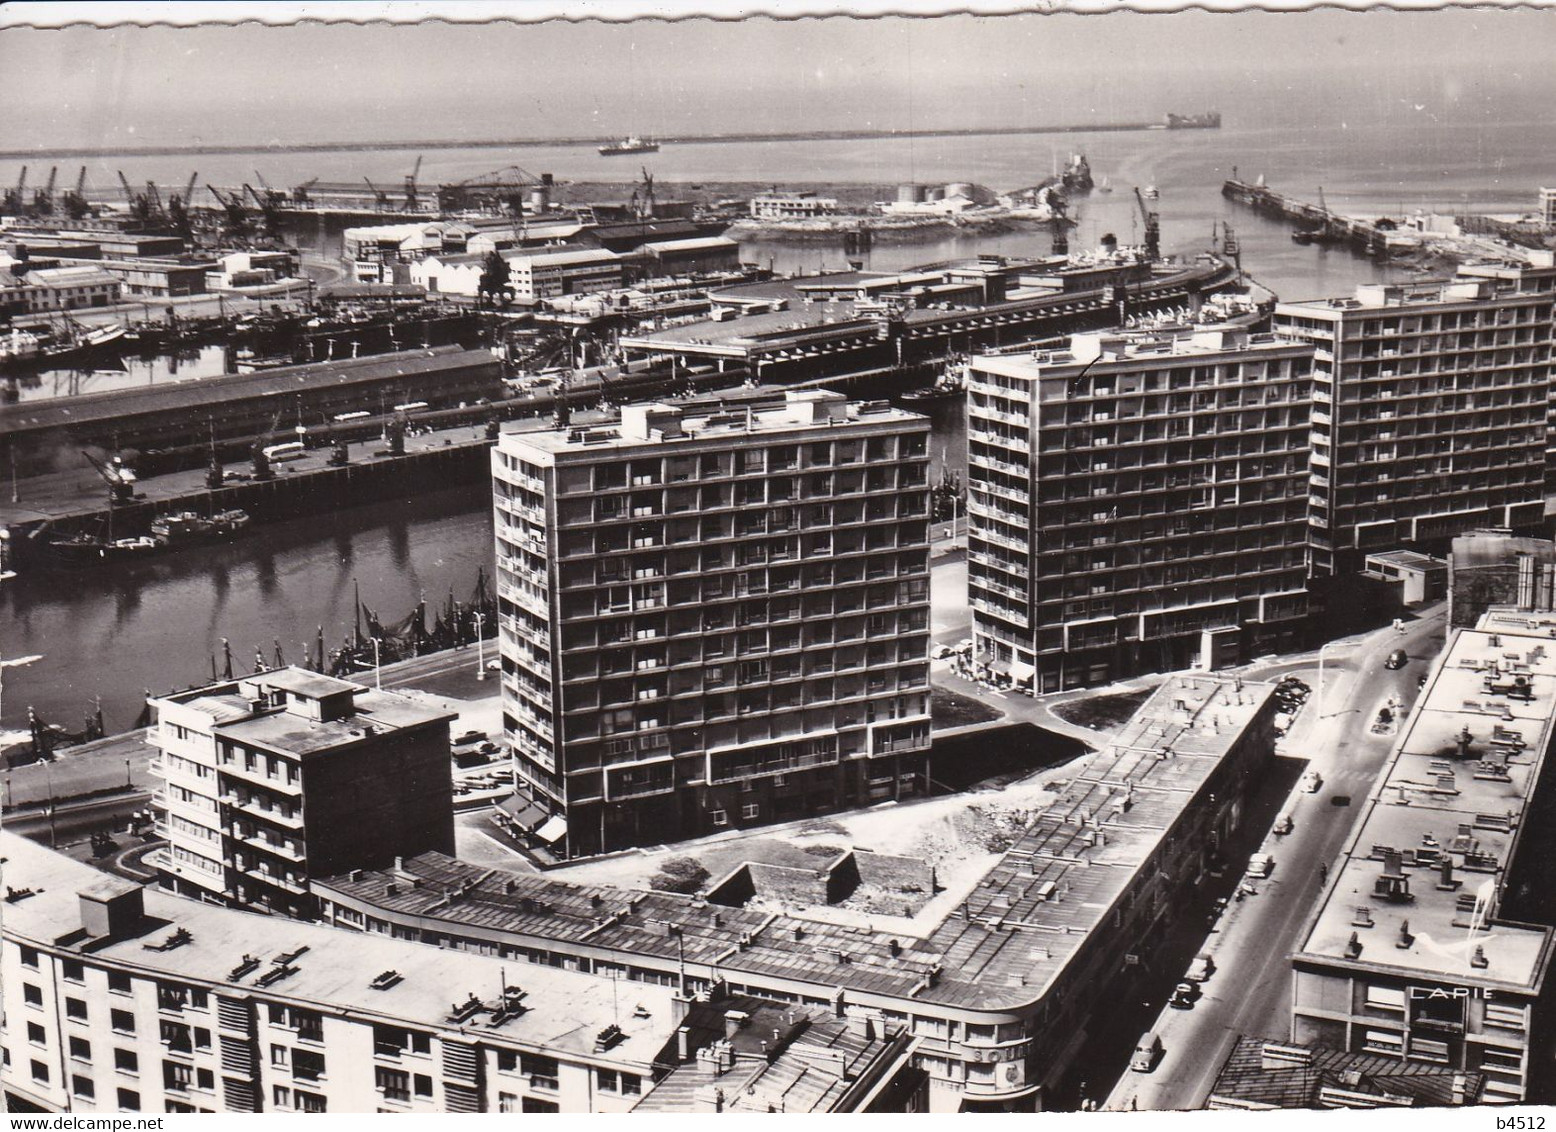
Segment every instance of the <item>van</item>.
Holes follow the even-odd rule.
[[[1142,1035],[1138,1041],[1131,1057],[1130,1066],[1131,1071],[1146,1073],[1151,1072],[1163,1051],[1159,1035],[1153,1031]]]

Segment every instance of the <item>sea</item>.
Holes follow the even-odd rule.
[[[1186,256],[1211,248],[1232,225],[1248,275],[1286,300],[1348,295],[1358,284],[1388,278],[1388,270],[1344,250],[1293,245],[1289,225],[1263,218],[1219,195],[1225,178],[1264,179],[1277,190],[1351,214],[1408,217],[1418,212],[1520,214],[1535,211],[1539,187],[1556,181],[1556,116],[1485,124],[1403,123],[1394,115],[1387,125],[1358,121],[1282,128],[1229,125],[1218,130],[1163,131],[666,145],[645,158],[603,157],[586,147],[469,148],[427,151],[421,183],[453,182],[514,165],[564,181],[630,181],[646,166],[662,199],[673,197],[675,183],[794,183],[874,185],[889,200],[899,183],[975,182],[1002,192],[1038,183],[1075,154],[1085,155],[1102,190],[1081,197],[1071,248],[1095,247],[1109,232],[1126,244],[1141,239],[1141,206],[1133,190],[1156,187],[1164,252]],[[355,590],[385,620],[407,614],[418,601],[468,597],[479,568],[492,569],[491,513],[486,493],[472,487],[270,526],[232,545],[186,551],[145,563],[70,573],[34,570],[0,583],[0,658],[38,655],[41,660],[0,670],[4,680],[1,729],[25,727],[27,711],[74,729],[99,699],[111,731],[131,726],[147,689],[159,694],[207,679],[225,637],[240,668],[252,668],[255,652],[296,659],[321,625],[332,648],[351,630]],[[400,183],[417,156],[402,150],[57,159],[63,180],[85,162],[90,186],[113,185],[121,168],[131,182],[181,187],[196,168],[202,182],[225,186],[264,179],[278,189],[310,180]],[[1049,251],[1048,232],[1036,229],[996,234],[949,233],[915,243],[877,243],[868,267],[889,271],[983,252],[1025,257]],[[840,269],[846,261],[839,245],[746,241],[744,258],[790,274]],[[932,476],[959,467],[965,448],[955,405],[935,408]],[[20,162],[0,163],[0,184],[15,184]],[[181,376],[204,373],[212,359],[187,359]],[[81,391],[119,383],[109,374],[77,384]],[[171,376],[149,367],[130,376],[134,383]],[[69,381],[46,395],[70,395]]]

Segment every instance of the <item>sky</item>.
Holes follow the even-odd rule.
[[[1165,113],[1220,109],[1230,125],[1273,128],[1361,113],[1381,122],[1429,111],[1444,121],[1531,120],[1548,115],[1556,96],[1556,8],[1509,10],[1116,13],[973,17],[580,23],[376,26],[304,24],[286,27],[0,29],[0,73],[7,75],[0,114],[0,150],[127,145],[513,138],[860,128],[891,129],[1155,120]]]

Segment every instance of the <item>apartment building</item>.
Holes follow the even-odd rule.
[[[580,856],[916,794],[924,789],[929,740],[927,419],[882,405],[851,405],[838,393],[790,391],[781,403],[722,412],[711,406],[628,405],[611,426],[503,434],[493,456],[505,732],[515,751],[517,771],[539,802],[566,821],[565,854]]]
[[[1188,900],[1245,816],[1251,788],[1269,772],[1275,708],[1271,685],[1201,674],[1170,677],[1104,747],[1067,767],[1065,788],[1031,818],[1012,845],[954,904],[907,931],[900,917],[882,913],[836,917],[638,889],[570,883],[552,874],[512,874],[430,853],[406,859],[398,870],[345,875],[316,883],[323,919],[340,927],[536,964],[619,978],[623,987],[675,985],[694,995],[720,987],[872,1023],[878,1036],[906,1026],[917,1041],[913,1062],[928,1075],[927,1107],[934,1112],[1048,1108],[1094,1071],[1082,1040],[1100,1012],[1143,988],[1141,958],[1162,946],[1169,920]]]
[[[626,1112],[642,1099],[677,1057],[677,1035],[688,1006],[669,986],[619,986],[609,979],[568,970],[529,971],[494,955],[447,951],[385,936],[368,936],[189,900],[113,878],[12,833],[0,833],[7,885],[0,963],[4,1016],[0,1081],[9,1110],[91,1113],[282,1112],[309,1113]]]
[[[1355,574],[1368,551],[1400,547],[1444,554],[1453,536],[1487,526],[1535,534],[1543,522],[1551,390],[1553,306],[1556,273],[1547,262],[1530,266],[1470,265],[1454,281],[1410,286],[1372,285],[1359,287],[1354,298],[1277,305],[1275,332],[1312,343],[1316,351],[1313,372],[1312,486],[1313,570],[1317,578]]]
[[[1548,1101],[1553,1037],[1547,985],[1556,919],[1545,876],[1550,845],[1539,827],[1546,801],[1539,801],[1556,718],[1556,620],[1549,614],[1492,609],[1475,629],[1454,630],[1365,803],[1294,954],[1292,1041],[1483,1075],[1485,1103]]]
[[[776,191],[751,198],[749,206],[750,215],[754,219],[789,220],[818,218],[837,214],[839,210],[838,198],[822,197],[811,191]]]
[[[453,851],[453,818],[449,728],[453,713],[432,711],[413,701],[293,666],[153,700],[152,744],[161,752],[152,769],[162,782],[155,798],[159,833],[169,844],[152,859],[164,887],[177,893],[303,916],[313,913],[309,879],[352,868],[382,866],[401,856],[430,850]]]
[[[1069,350],[987,355],[973,359],[968,384],[968,580],[977,663],[1041,693],[1101,682],[1144,671],[1218,666],[1241,657],[1292,650],[1307,612],[1309,346],[1230,329],[1186,333],[1074,335]]]

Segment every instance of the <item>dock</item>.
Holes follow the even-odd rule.
[[[1262,184],[1229,179],[1222,185],[1222,195],[1267,215],[1297,221],[1309,230],[1322,229],[1326,242],[1347,244],[1358,253],[1376,256],[1387,255],[1388,239],[1397,227],[1390,221],[1385,220],[1374,222],[1336,214],[1322,205],[1298,200],[1277,192]]]

